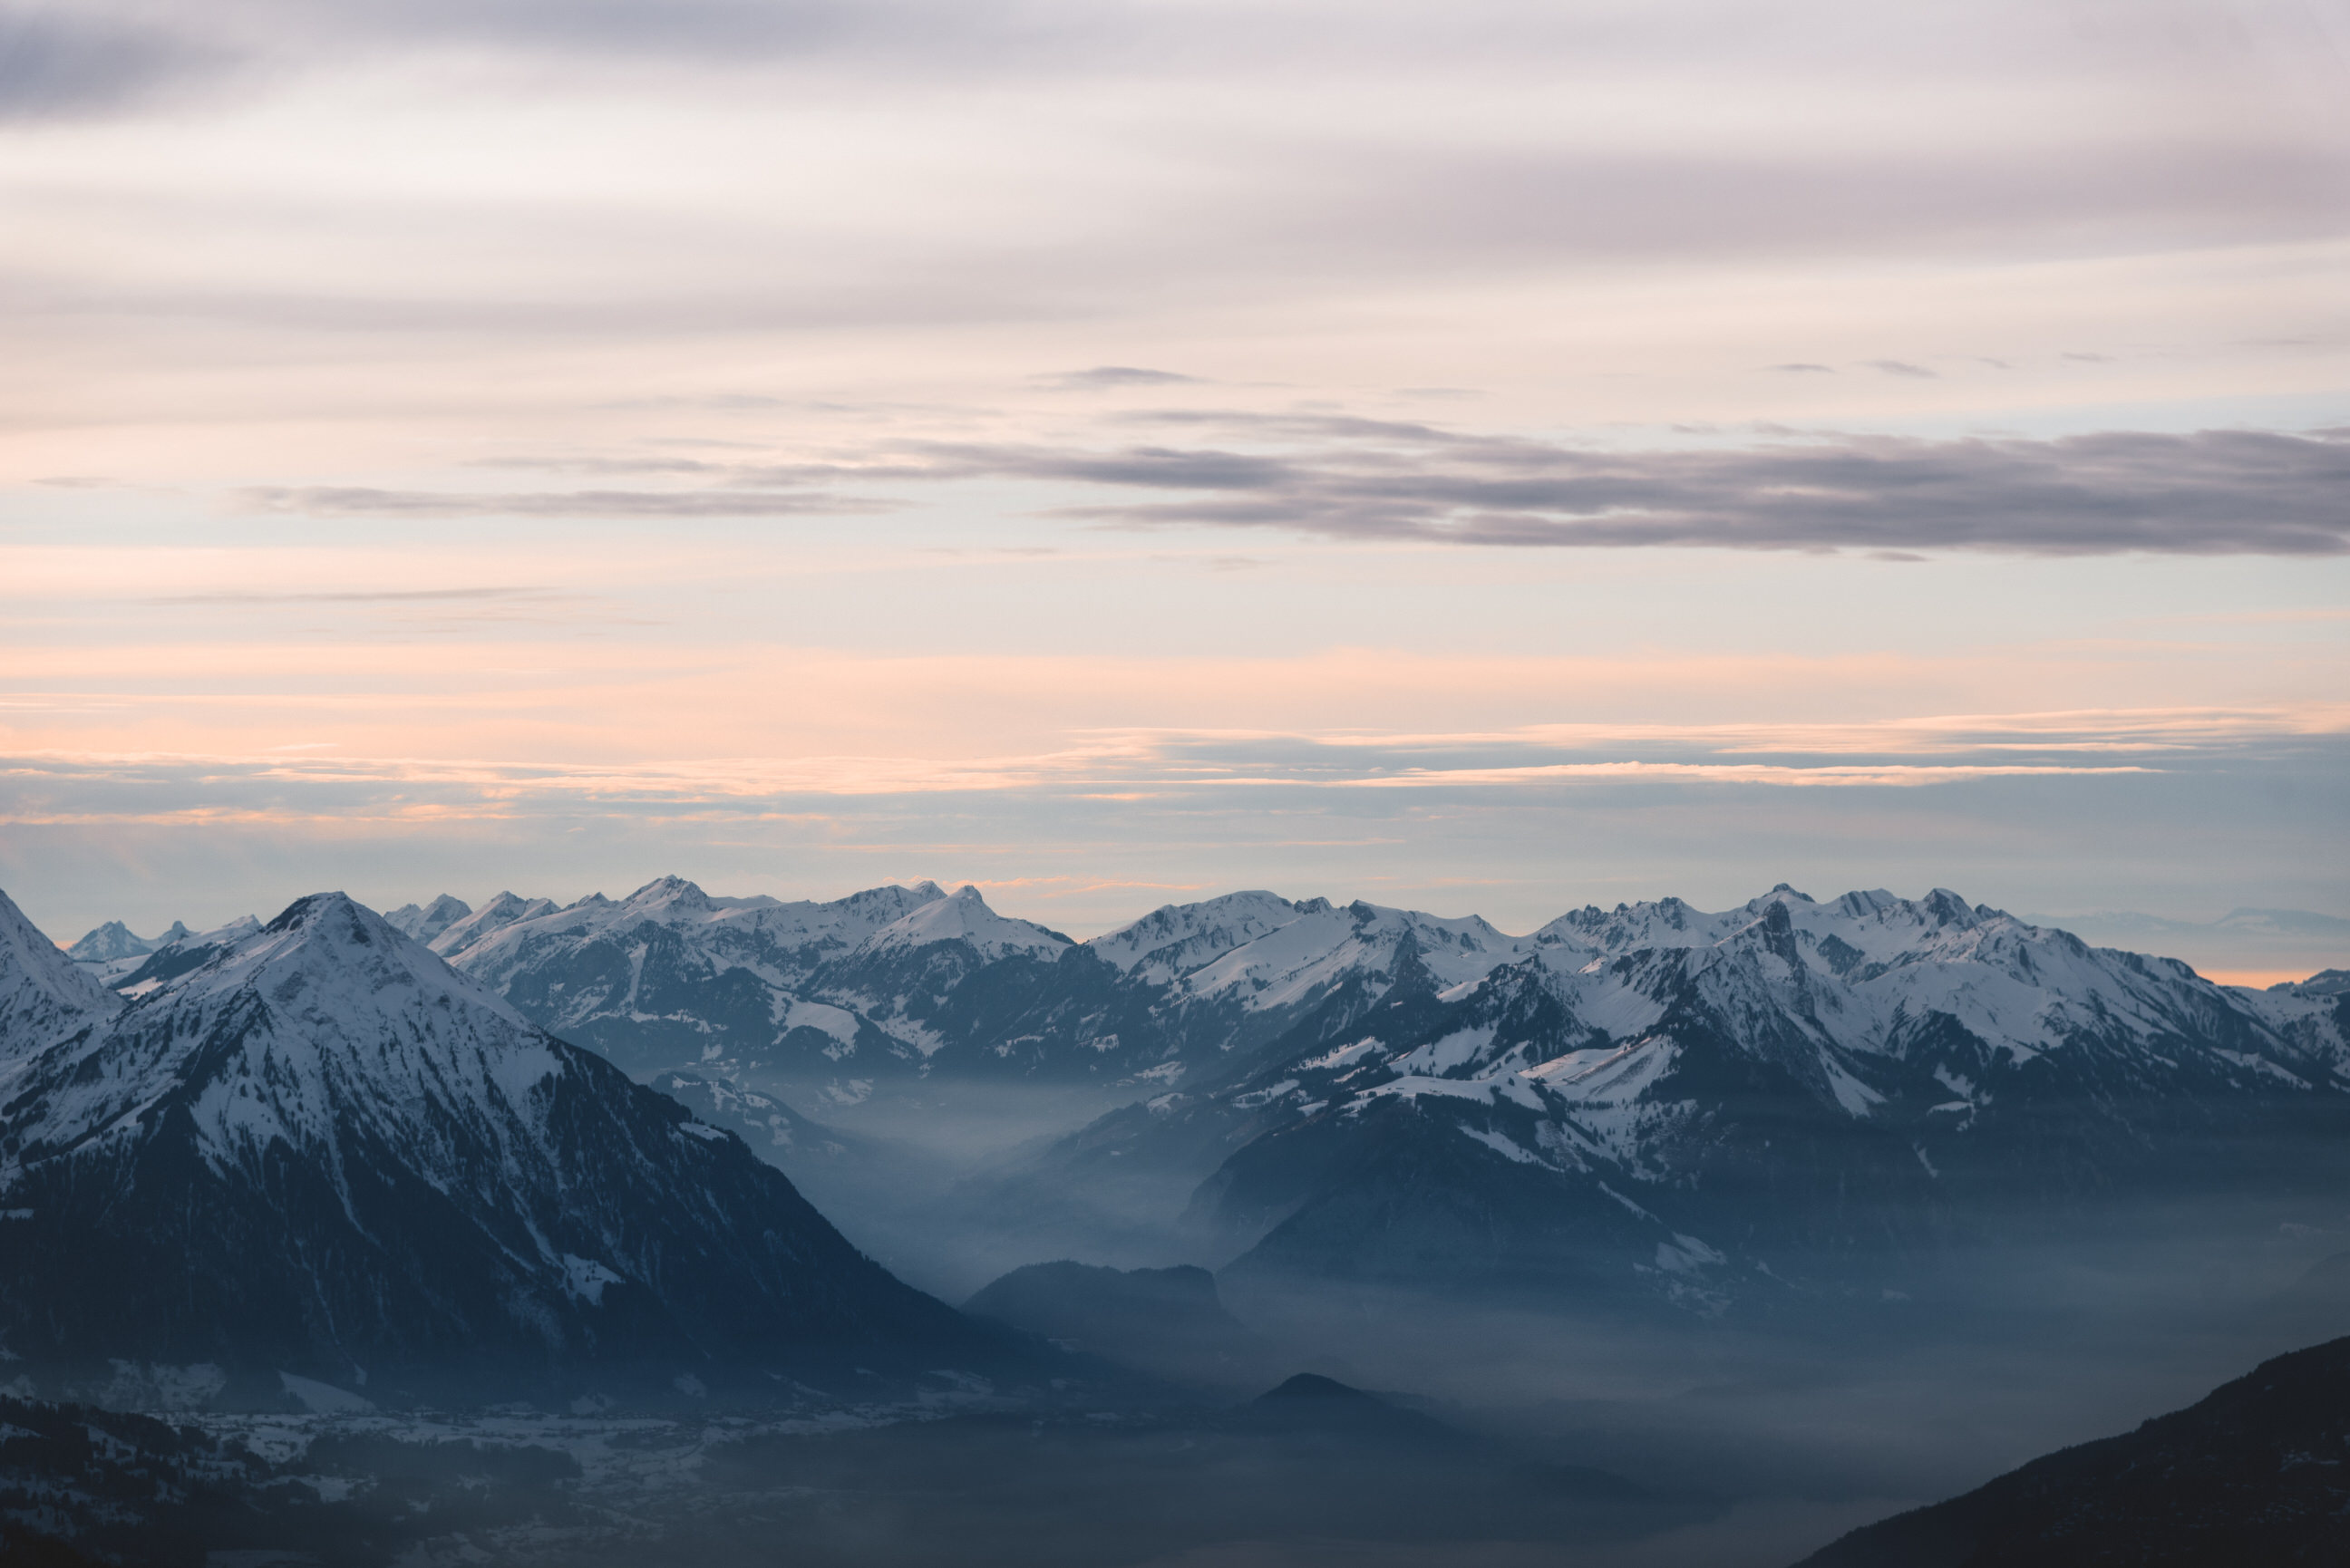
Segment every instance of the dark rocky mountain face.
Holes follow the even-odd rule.
[[[2350,1550],[2350,1338],[2274,1358],[2187,1409],[2147,1421],[2136,1431],[2051,1454],[1960,1498],[1864,1528],[1804,1560],[1804,1568],[2072,1568],[2076,1565],[2128,1564],[2135,1568],[2237,1568],[2237,1564],[2338,1564]]]
[[[192,968],[144,983],[128,1006],[69,989],[71,966],[21,965],[9,992],[10,1076],[0,1109],[0,1340],[49,1386],[73,1386],[130,1362],[231,1397],[283,1397],[277,1374],[314,1379],[373,1398],[485,1397],[499,1387],[714,1391],[744,1379],[1004,1362],[1000,1344],[862,1256],[745,1145],[589,1053],[547,1035],[370,912],[331,893],[301,899],[265,928],[208,946]]]

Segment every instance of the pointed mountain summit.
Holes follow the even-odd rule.
[[[554,912],[558,907],[549,898],[525,899],[509,891],[502,891],[482,907],[448,924],[435,935],[418,937],[437,954],[444,957],[461,950],[516,922]]]
[[[450,927],[473,913],[469,904],[450,895],[444,894],[437,897],[430,905],[420,907],[412,903],[388,912],[381,918],[396,929],[420,942],[430,943]]]
[[[848,1369],[969,1365],[993,1353],[985,1334],[860,1255],[776,1172],[740,1143],[594,1055],[550,1036],[386,921],[339,893],[301,898],[266,926],[208,948],[196,966],[152,983],[108,1026],[70,1033],[20,1064],[0,1122],[0,1337],[13,1355],[67,1387],[115,1363],[218,1366],[249,1381],[286,1373],[383,1397],[484,1398],[496,1389],[720,1387],[768,1373],[820,1381]],[[23,1038],[30,1044],[93,1012],[67,994]]]
[[[150,954],[171,937],[151,941],[136,937],[122,921],[112,920],[95,928],[66,950],[68,958],[78,963],[101,964]]]
[[[976,886],[965,885],[951,895],[930,900],[868,937],[862,949],[868,954],[947,943],[965,944],[983,961],[1015,954],[1031,954],[1051,961],[1074,945],[1068,938],[1033,923],[999,915],[987,905]]]

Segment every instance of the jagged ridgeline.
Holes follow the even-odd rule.
[[[894,1278],[852,1248],[775,1168],[592,1053],[555,1038],[383,919],[338,893],[301,898],[265,927],[249,924],[160,951],[121,997],[100,987],[0,897],[0,1342],[32,1389],[138,1398],[140,1379],[205,1386],[160,1391],[178,1397],[480,1401],[504,1393],[633,1398],[774,1392],[797,1379],[838,1386],[938,1369],[1020,1376],[1025,1354]]]
[[[1230,1081],[1153,1103],[1063,1147],[1064,1174],[1115,1161],[1126,1169],[1215,1148],[1191,1203],[1190,1221],[1241,1253],[1227,1280],[1285,1275],[1520,1293],[1533,1301],[1665,1300],[1700,1313],[1858,1302],[1913,1315],[1996,1286],[1994,1251],[2193,1224],[2336,1223],[2350,1162],[2350,1002],[2324,981],[2262,992],[2212,984],[2175,961],[2099,949],[1939,890],[1919,901],[1859,892],[1823,904],[1784,887],[1736,910],[1709,915],[1675,901],[1569,914],[1472,984],[1395,986],[1373,1012],[1314,1030]]]
[[[1006,1082],[1171,1082],[1267,1045],[1306,1012],[1344,996],[1367,1006],[1411,961],[1449,983],[1473,978],[1526,948],[1483,921],[1249,892],[1160,911],[1087,942],[991,910],[975,888],[883,887],[829,902],[712,898],[691,883],[667,877],[619,901],[597,896],[563,908],[504,893],[483,909],[440,923],[430,945],[546,1029],[599,1049],[637,1074],[706,1061],[788,1078],[871,1084],[916,1077],[977,1077]],[[444,920],[452,899],[411,914],[420,933]]]
[[[2159,1230],[2196,1204],[2232,1205],[2224,1225],[2334,1224],[2350,1169],[2350,994],[2328,978],[2262,992],[2213,984],[2178,961],[2094,947],[1945,892],[1814,899],[1785,887],[1721,914],[1671,900],[1575,911],[1523,938],[1478,920],[1251,892],[1169,908],[1085,943],[991,910],[974,889],[884,887],[827,903],[719,898],[666,877],[625,898],[440,900],[380,919],[338,898],[165,943],[106,991],[34,934],[12,961],[5,1154],[12,1214],[0,1246],[76,1248],[68,1212],[196,1246],[217,1222],[246,1246],[276,1238],[279,1340],[421,1359],[460,1345],[526,1345],[552,1366],[651,1343],[738,1355],[756,1324],[808,1323],[794,1343],[853,1333],[870,1303],[907,1303],[853,1263],[794,1270],[846,1244],[710,1122],[857,1151],[761,1092],[803,1085],[809,1111],[899,1093],[925,1115],[986,1089],[1097,1087],[1109,1109],[1087,1127],[1001,1160],[925,1208],[933,1241],[991,1230],[1040,1257],[1109,1255],[1055,1236],[1117,1240],[1128,1262],[1216,1263],[1227,1292],[1289,1279],[1700,1314],[1814,1311],[1827,1301],[1911,1315],[1981,1286],[1981,1249],[2109,1236],[2126,1210]],[[88,1270],[88,1313],[25,1309],[8,1345],[147,1322],[157,1362],[201,1359],[117,1289]],[[257,1193],[268,1224],[171,1210],[138,1162],[179,1159],[182,1191]],[[225,1272],[189,1323],[250,1315]],[[605,1061],[695,1095],[696,1115],[630,1086]],[[350,1376],[374,1366],[356,1353],[304,1364]],[[748,1220],[746,1204],[780,1204],[790,1223]],[[686,1197],[633,1205],[622,1189]]]
[[[2326,977],[2264,992],[2213,984],[2176,961],[2099,948],[1939,889],[1918,900],[1865,891],[1822,902],[1785,887],[1721,914],[1672,900],[1576,910],[1523,938],[1470,919],[1248,892],[1170,908],[1085,943],[990,910],[974,889],[881,888],[830,903],[716,898],[669,877],[619,901],[595,898],[562,909],[505,895],[480,912],[416,909],[439,950],[546,1028],[595,1044],[639,1072],[671,1065],[812,1089],[812,1108],[921,1081],[940,1094],[958,1080],[1118,1085],[1128,1106],[962,1191],[962,1223],[1062,1213],[1061,1235],[1105,1237],[1154,1210],[1187,1256],[1235,1261],[1227,1278],[1291,1276],[1526,1294],[1538,1301],[1663,1300],[1702,1313],[1819,1296],[1895,1303],[1944,1291],[1931,1272],[1957,1249],[2090,1232],[2125,1210],[2249,1198],[2264,1224],[2314,1218],[2350,1176],[2350,999]],[[1116,1198],[1118,1217],[1089,1227],[1076,1210]]]

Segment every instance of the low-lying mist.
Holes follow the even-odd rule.
[[[2329,1207],[2323,1196],[2282,1208],[2268,1198],[2223,1196],[1976,1216],[1970,1243],[1869,1261],[1905,1288],[1814,1292],[1762,1312],[1483,1296],[1440,1279],[1415,1291],[1224,1271],[1220,1303],[1239,1329],[1211,1349],[1127,1325],[1076,1347],[1173,1378],[1211,1398],[1240,1399],[1304,1371],[1376,1391],[1544,1463],[1603,1469],[1658,1495],[1705,1499],[1712,1511],[1617,1540],[1547,1544],[1544,1562],[1719,1564],[1787,1563],[1861,1521],[1966,1490],[2042,1452],[2120,1430],[2186,1403],[2267,1356],[2350,1331],[2350,1289],[2308,1278],[2326,1258],[2350,1251],[2350,1200]],[[781,1161],[847,1233],[910,1279],[958,1303],[1009,1270],[1063,1259],[1120,1269],[1227,1265],[1239,1247],[1180,1225],[1198,1170],[1139,1168],[1070,1189],[1027,1179],[1036,1154],[1118,1103],[1114,1093],[956,1085],[952,1096],[901,1091],[811,1110],[867,1141],[853,1158],[785,1155]],[[1306,1541],[1183,1545],[1159,1559],[1189,1565],[1336,1562]],[[1487,1542],[1389,1546],[1399,1561],[1507,1564],[1520,1549]],[[1096,1534],[1128,1531],[1135,1476],[1093,1477]],[[1787,1272],[1832,1280],[1850,1259],[1792,1260]],[[797,1103],[810,1086],[774,1085]]]

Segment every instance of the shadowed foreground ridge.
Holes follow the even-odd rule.
[[[2187,1409],[2149,1420],[2135,1431],[2048,1455],[1961,1497],[1866,1527],[1805,1560],[1802,1568],[2066,1568],[2087,1564],[2129,1564],[2150,1568],[2232,1568],[2247,1564],[2336,1564],[2350,1555],[2350,1337],[2272,1359]]]

